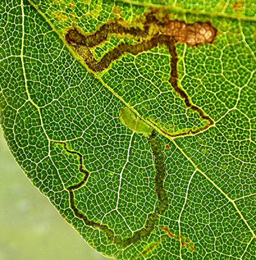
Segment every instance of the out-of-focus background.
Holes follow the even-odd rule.
[[[1,129],[0,130],[0,260],[93,260],[102,260],[107,259],[99,254],[86,244],[74,229],[65,222],[46,198],[35,188],[32,185],[21,170],[10,153],[4,140]]]

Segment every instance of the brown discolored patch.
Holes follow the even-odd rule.
[[[234,12],[241,13],[244,11],[245,4],[245,1],[243,0],[238,1],[234,2],[232,6],[234,7],[232,8],[236,11]]]
[[[173,21],[170,21],[167,25],[167,30],[166,28],[167,35],[174,37],[176,41],[181,43],[185,43],[189,46],[197,46],[201,44],[204,44],[213,43],[214,39],[215,39],[217,30],[213,27],[211,23],[207,22],[197,22],[193,24],[187,24],[186,22],[182,22],[177,20]]]

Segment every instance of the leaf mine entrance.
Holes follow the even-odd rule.
[[[128,108],[122,108],[119,114],[120,118],[120,121],[128,128],[133,131],[137,133],[141,133],[147,137],[148,137],[152,134],[153,128],[151,127],[146,123],[138,117]]]

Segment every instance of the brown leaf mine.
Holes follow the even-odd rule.
[[[194,47],[204,44],[212,44],[217,34],[217,29],[209,22],[197,22],[189,24],[184,21],[170,20],[169,14],[165,14],[161,16],[161,10],[155,10],[147,13],[134,22],[129,24],[121,20],[114,20],[102,25],[96,32],[88,34],[83,34],[76,28],[69,29],[65,37],[68,44],[73,47],[74,51],[82,58],[90,70],[97,72],[101,72],[108,68],[112,63],[127,53],[134,55],[151,50],[156,47],[165,46],[169,51],[171,59],[170,61],[171,71],[169,81],[175,91],[184,101],[186,106],[199,114],[202,119],[208,121],[205,125],[198,129],[193,130],[191,129],[185,132],[172,134],[161,129],[162,132],[172,137],[183,136],[198,133],[205,130],[214,124],[213,120],[199,107],[193,104],[190,100],[187,94],[178,84],[178,56],[176,50],[176,43],[182,43]],[[95,47],[107,41],[113,35],[123,38],[124,36],[132,38],[135,42],[131,43],[123,41],[114,48],[105,54],[101,59],[97,59],[93,53]],[[150,122],[157,128],[159,127],[153,122]]]
[[[196,46],[202,44],[213,43],[214,40],[216,36],[217,30],[208,22],[198,22],[191,24],[187,24],[187,23],[175,20],[176,21],[170,21],[167,25],[167,30],[166,28],[167,35],[174,37],[176,41],[181,43],[185,43],[190,46]]]

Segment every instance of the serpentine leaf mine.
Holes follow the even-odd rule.
[[[157,12],[150,11],[146,14],[143,22],[139,21],[134,25],[130,25],[121,20],[117,20],[111,21],[101,26],[98,31],[92,34],[83,34],[80,29],[76,28],[69,29],[65,37],[68,44],[73,47],[74,51],[80,55],[83,59],[88,68],[94,72],[101,72],[105,70],[116,60],[127,53],[134,55],[148,51],[158,46],[165,46],[169,51],[171,59],[171,71],[169,81],[174,90],[184,101],[186,106],[198,114],[205,123],[203,126],[195,130],[189,129],[184,132],[173,134],[159,127],[155,122],[151,121],[151,124],[161,132],[171,137],[185,136],[198,133],[204,131],[215,123],[202,109],[191,102],[187,94],[178,84],[178,68],[177,70],[178,56],[176,50],[176,43],[183,43],[193,47],[204,44],[212,44],[217,34],[217,29],[213,27],[210,22],[197,22],[192,24],[188,24],[184,21],[170,20],[169,15],[159,16]],[[132,44],[125,42],[121,43],[112,50],[107,53],[99,60],[94,57],[93,51],[95,47],[105,42],[112,35],[123,37],[124,35],[129,36],[136,42]],[[136,130],[128,123],[128,117],[132,118],[129,111],[121,111],[122,122],[129,128],[133,128],[134,132],[139,131],[143,133],[143,129],[148,128],[144,125],[136,126]]]
[[[134,55],[151,50],[152,48],[160,46],[165,46],[169,51],[171,59],[171,71],[169,81],[175,91],[184,101],[187,107],[197,112],[208,123],[203,127],[195,131],[190,130],[186,132],[174,136],[179,136],[198,133],[206,129],[215,123],[210,117],[204,113],[202,109],[192,104],[187,94],[178,84],[178,71],[177,66],[178,60],[178,56],[176,52],[176,43],[183,43],[193,47],[203,44],[213,44],[217,31],[209,22],[197,22],[189,25],[185,21],[171,20],[167,14],[161,17],[151,11],[145,14],[144,21],[138,21],[138,26],[134,25],[135,23],[128,24],[121,20],[113,20],[101,26],[98,31],[91,34],[84,34],[81,29],[75,27],[68,30],[65,39],[75,52],[81,56],[90,70],[97,73],[105,70],[116,60],[127,53]],[[136,242],[150,235],[154,229],[156,223],[159,218],[168,208],[168,199],[167,194],[164,188],[164,182],[166,175],[164,152],[153,126],[158,129],[157,125],[149,120],[152,126],[137,115],[129,107],[123,107],[119,113],[120,121],[128,128],[136,133],[144,135],[149,141],[153,155],[156,174],[155,177],[155,189],[158,199],[157,205],[154,212],[150,213],[143,228],[137,231],[130,237],[125,239],[115,235],[114,231],[105,225],[90,220],[77,209],[75,202],[75,190],[79,189],[82,185],[86,185],[87,180],[90,175],[84,168],[82,155],[68,149],[67,145],[63,143],[64,147],[68,153],[76,154],[79,158],[80,164],[80,170],[84,175],[84,179],[78,184],[69,188],[70,198],[70,203],[76,216],[83,220],[85,224],[99,229],[105,232],[110,240],[116,245],[127,246]],[[129,36],[133,39],[135,43],[122,42],[113,49],[108,52],[100,59],[96,59],[93,53],[95,47],[107,41],[113,35],[123,37],[124,35]],[[156,242],[143,251],[142,256],[155,248],[160,243]],[[167,145],[165,149],[171,149]],[[165,134],[172,136],[170,133]]]
[[[0,124],[9,147],[17,162],[35,187],[47,197],[60,214],[83,238],[94,249],[112,259],[255,259],[256,233],[256,215],[254,203],[256,196],[256,120],[255,106],[256,58],[256,7],[253,0],[214,1],[156,0],[22,0],[14,1],[2,0],[0,7]]]
[[[107,226],[88,219],[86,215],[82,214],[78,209],[75,202],[75,191],[77,190],[86,184],[91,174],[84,168],[83,160],[83,156],[79,152],[73,151],[69,149],[66,143],[60,142],[56,142],[56,144],[61,145],[65,148],[66,152],[74,155],[78,157],[79,161],[79,168],[80,172],[84,174],[83,180],[79,183],[68,188],[69,193],[70,197],[70,204],[72,209],[74,213],[78,218],[82,219],[85,224],[92,227],[99,229],[105,232],[107,236],[114,244],[119,245],[124,247],[134,243],[150,235],[154,229],[157,221],[162,214],[167,210],[168,206],[168,197],[166,192],[164,188],[164,181],[166,176],[165,161],[163,150],[155,132],[153,130],[152,133],[148,138],[149,144],[150,144],[154,160],[156,174],[155,177],[155,191],[157,195],[158,201],[154,211],[148,215],[148,217],[144,227],[137,231],[130,237],[125,239],[121,237],[115,235],[114,231]]]

